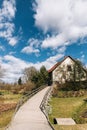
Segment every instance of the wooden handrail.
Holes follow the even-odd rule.
[[[49,120],[48,113],[46,109],[47,105],[48,105],[48,101],[51,95],[52,89],[52,87],[50,87],[46,93],[40,105],[40,108],[42,112],[43,112],[46,117],[49,124],[52,129],[53,130],[55,130],[51,124],[51,122]]]

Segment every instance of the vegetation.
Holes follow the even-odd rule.
[[[4,75],[4,68],[3,70],[2,66],[0,66],[0,77],[1,79]]]
[[[87,89],[87,81],[79,81],[75,82],[71,81],[69,82],[67,82],[61,85],[61,90],[70,91],[70,90],[77,91],[81,89],[84,89],[82,90]]]
[[[79,125],[75,125],[63,126],[56,125],[52,126],[56,129],[54,130],[87,130],[87,124],[82,124],[84,125],[81,124],[77,124]]]
[[[87,117],[85,119],[84,115],[87,116],[87,107],[87,103],[83,101],[86,97],[87,97],[85,92],[83,95],[74,97],[73,95],[72,98],[70,93],[70,96],[69,94],[67,98],[66,94],[67,95],[65,91],[60,91],[58,92],[60,96],[61,97],[52,97],[50,103],[50,104],[52,107],[52,112],[49,116],[49,118],[52,124],[55,129],[56,130],[82,130],[86,128],[87,130],[87,124],[81,125],[77,125],[79,124],[82,124],[87,122]],[[70,117],[74,119],[77,122],[75,123],[79,123],[76,125],[74,126],[64,126],[54,125],[53,119],[56,118],[70,118]]]
[[[35,69],[37,68],[32,67],[26,68],[24,71],[24,75],[26,83],[29,82],[33,82],[35,85],[35,87],[40,87],[41,85],[48,84],[48,78],[49,80],[48,72],[44,66],[42,66],[39,71],[37,70]]]
[[[75,82],[72,81],[68,81],[70,82],[66,82],[62,84],[61,84],[58,82],[56,82],[53,86],[53,94],[52,92],[53,96],[58,96],[60,93],[61,91],[63,93],[64,91],[64,93],[66,97],[71,94],[71,98],[73,96],[79,96],[84,95],[85,91],[86,93],[87,87],[87,81],[82,81],[73,83]],[[59,93],[58,94],[58,92],[59,92]],[[65,93],[66,93],[67,94],[65,94]]]
[[[87,123],[87,102],[84,102],[83,99],[86,98],[87,98],[87,80],[83,81],[80,80],[85,77],[83,76],[87,73],[84,73],[85,69],[83,69],[83,66],[81,62],[77,61],[76,60],[76,64],[73,66],[72,71],[70,69],[70,78],[67,82],[66,77],[66,72],[62,69],[60,69],[62,73],[62,78],[59,80],[62,82],[55,82],[54,86],[53,87],[53,91],[52,93],[53,97],[50,103],[52,107],[52,112],[49,116],[49,118],[52,124],[55,129],[56,130],[86,130],[87,128],[87,124],[83,124],[86,123]],[[77,124],[74,126],[63,126],[55,125],[53,121],[54,118],[65,118],[63,117],[67,118],[71,118],[70,117],[74,119]],[[61,81],[64,79],[66,81],[65,83]]]
[[[75,82],[78,80],[80,83],[81,79],[85,78],[85,72],[87,76],[87,74],[86,70],[85,70],[83,65],[81,61],[77,60],[76,59],[74,66],[73,67],[72,76],[72,80]]]
[[[14,83],[16,84],[10,84],[0,83],[0,128],[2,129],[9,123],[11,119],[17,104],[17,103],[22,95],[23,95],[30,92],[34,89],[41,86],[42,85],[47,84],[48,80],[48,73],[45,67],[43,65],[40,69],[40,71],[37,71],[34,67],[26,68],[24,72],[25,79],[26,79],[24,83],[23,82],[21,76],[18,80],[18,84]]]
[[[87,123],[87,103],[85,101],[83,104],[79,106],[77,110],[73,113],[73,116],[72,116],[74,120],[75,120],[77,124],[82,124]]]
[[[1,129],[5,130],[3,129],[8,125],[12,118],[14,111],[14,109],[8,111],[6,111],[0,114],[0,130],[3,130]]]
[[[4,87],[1,87],[0,92],[0,130],[3,130],[5,126],[9,123],[11,119],[17,104],[17,103],[22,95],[20,94],[15,94],[12,92],[13,88],[11,90],[10,86],[9,89],[6,90],[6,86],[8,88],[7,86],[9,85],[4,86],[6,85],[4,84],[5,85],[1,84],[3,85],[0,84],[0,85]]]
[[[38,72],[35,67],[32,66],[28,68],[25,68],[24,73],[25,82],[33,81],[32,80],[32,78],[36,75],[37,75]]]
[[[18,80],[18,84],[21,85],[22,85],[22,81],[21,76]]]
[[[52,107],[52,114],[49,115],[50,120],[53,125],[53,120],[56,117],[71,117],[78,123],[86,123],[87,121],[85,115],[87,115],[87,103],[82,100],[87,97],[85,95],[87,94],[85,90],[87,89],[87,81],[81,81],[81,78],[84,77],[84,73],[82,67],[84,66],[78,61],[76,61],[76,63],[73,67],[73,69],[71,73],[71,76],[68,82],[66,80],[66,72],[62,69],[60,67],[61,72],[63,73],[62,78],[67,82],[63,83],[62,84],[62,79],[59,80],[61,80],[61,84],[60,84],[56,82],[56,83],[53,88],[53,97],[51,102],[50,103]],[[11,84],[0,83],[0,128],[2,128],[6,126],[10,121],[11,119],[17,103],[21,96],[25,94],[42,85],[50,83],[49,82],[49,77],[48,72],[44,66],[42,66],[39,71],[33,67],[25,68],[24,73],[24,81],[23,83],[21,76],[18,80],[18,83],[13,85]],[[55,130],[70,130],[78,130],[76,129],[80,126],[70,126],[72,127],[67,126],[63,127],[64,126],[60,126],[52,125],[55,127]],[[2,77],[4,73],[3,72],[1,67],[0,70],[0,77]],[[77,81],[78,78],[78,83]]]
[[[50,115],[50,119],[53,124],[53,120],[55,117],[64,118],[72,117],[73,112],[81,105],[82,105],[83,99],[82,97],[78,97],[77,99],[77,97],[73,98],[58,98],[54,97],[56,98],[52,98],[50,103],[52,107],[52,114]]]
[[[83,96],[87,94],[87,91],[83,90],[75,91],[71,90],[73,91],[58,91],[56,95],[56,97],[61,98],[76,97],[80,97]]]

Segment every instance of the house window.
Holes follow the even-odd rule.
[[[71,65],[67,65],[67,71],[72,71]]]

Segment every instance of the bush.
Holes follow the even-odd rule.
[[[86,89],[82,89],[85,88],[81,86],[80,88],[80,83],[79,82],[73,83],[75,82],[67,82],[63,84],[59,84],[58,82],[55,82],[53,86],[53,90],[52,95],[56,97],[80,97],[85,95],[86,93]],[[83,84],[86,84],[86,82],[83,82]]]
[[[30,91],[35,88],[35,84],[30,81],[25,84],[24,85],[24,91]]]
[[[73,116],[72,116],[76,123],[79,124],[87,123],[87,118],[84,117],[84,115],[87,109],[87,103],[85,101],[73,114]]]
[[[16,84],[16,85],[11,88],[11,92],[14,94],[19,94],[19,91],[23,88],[21,86]]]
[[[0,95],[3,95],[2,91],[1,93],[0,91]]]
[[[53,88],[52,92],[52,96],[56,97],[58,93],[58,90],[56,85],[54,85]]]
[[[78,91],[58,91],[57,97],[61,98],[74,97],[80,97],[86,95],[87,93],[85,90],[80,90]]]
[[[0,99],[0,103],[3,103],[5,99],[5,98],[1,96]]]
[[[54,86],[53,84],[53,89],[52,94],[55,98],[56,97],[58,93],[58,91],[61,86],[58,82],[55,82]]]
[[[73,91],[77,91],[81,89],[87,89],[87,81],[83,81],[79,82],[80,81],[76,82],[67,82],[63,84],[61,84],[60,90],[68,91],[73,90]]]

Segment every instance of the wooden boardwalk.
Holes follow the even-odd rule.
[[[52,130],[52,129],[47,121],[46,117],[45,116],[41,110],[39,109],[41,108],[39,108],[44,96],[48,90],[50,88],[48,87],[45,88],[39,92],[26,102],[18,111],[12,121],[11,124],[7,130]]]

